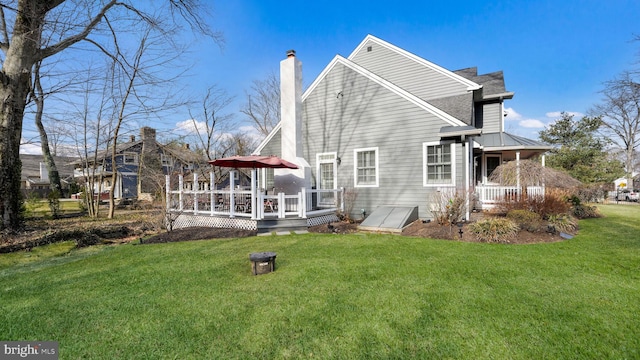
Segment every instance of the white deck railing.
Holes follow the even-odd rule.
[[[522,188],[514,186],[481,185],[483,186],[476,186],[476,193],[479,201],[483,209],[490,209],[500,202],[515,201],[522,199],[523,194],[522,192]],[[530,186],[525,188],[526,196],[531,197],[540,196],[544,197],[544,186]]]
[[[328,189],[314,190],[302,189],[296,194],[287,194],[281,193],[268,195],[256,188],[252,189],[243,189],[234,186],[233,182],[228,189],[216,189],[215,185],[211,188],[210,183],[203,183],[204,190],[194,190],[186,188],[183,176],[179,175],[177,189],[173,190],[170,177],[166,175],[166,189],[167,211],[171,213],[179,213],[216,216],[241,217],[254,219],[283,218],[290,216],[305,218],[312,216],[332,213],[344,210],[343,189]],[[194,173],[193,188],[198,188],[198,176]],[[209,178],[213,180],[212,173]]]

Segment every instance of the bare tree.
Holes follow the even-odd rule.
[[[240,132],[237,132],[226,135],[219,144],[217,152],[220,157],[224,157],[236,155],[250,155],[253,150],[257,147],[257,143],[256,139],[248,134]]]
[[[62,196],[62,188],[59,173],[54,159],[50,149],[48,136],[42,121],[44,110],[44,104],[45,96],[42,85],[40,73],[42,62],[38,60],[34,65],[33,75],[34,81],[31,93],[31,96],[36,105],[35,122],[37,128],[40,136],[40,142],[44,160],[48,172],[50,183],[50,189],[55,192],[60,196]]]
[[[209,162],[215,158],[216,147],[225,133],[234,126],[233,119],[233,114],[223,112],[226,107],[233,101],[233,97],[230,96],[223,90],[214,85],[208,88],[201,104],[202,108],[200,114],[194,115],[190,109],[189,114],[191,118],[196,136],[196,139]]]
[[[83,40],[90,40],[100,48],[99,40],[88,38],[98,27],[102,23],[107,23],[108,33],[115,33],[117,28],[104,21],[108,12],[121,13],[119,28],[126,30],[125,22],[133,23],[142,21],[153,25],[155,30],[169,35],[170,31],[165,30],[166,21],[158,17],[159,9],[152,9],[153,13],[145,11],[143,7],[131,1],[104,0],[99,2],[90,1],[48,0],[16,0],[0,3],[0,48],[5,55],[0,74],[0,96],[3,100],[0,110],[0,214],[2,221],[0,229],[18,230],[21,222],[20,213],[21,200],[20,189],[21,165],[19,155],[19,150],[24,114],[27,98],[30,92],[31,74],[35,63],[58,54]],[[167,0],[166,4],[173,22],[184,20],[195,30],[220,40],[220,34],[212,33],[202,19],[202,5],[196,0]],[[57,33],[59,40],[51,45],[42,47],[41,39],[43,34]],[[59,18],[53,15],[57,12],[64,14],[67,22],[71,26],[57,27],[59,23],[49,20]]]
[[[631,178],[634,170],[635,160],[635,154],[640,144],[640,83],[635,80],[631,72],[625,72],[616,79],[606,82],[604,90],[601,91],[604,96],[602,103],[595,105],[592,111],[593,112],[602,116],[604,132],[612,142],[621,148],[624,153],[624,159],[627,177]]]
[[[254,80],[250,91],[246,93],[246,102],[240,110],[256,127],[259,132],[265,136],[269,134],[274,127],[280,122],[280,81],[278,75],[271,73],[263,80]]]

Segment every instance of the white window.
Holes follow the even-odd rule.
[[[172,167],[173,165],[173,158],[169,155],[161,154],[161,158],[162,166],[165,167]]]
[[[423,143],[423,176],[424,186],[432,186],[455,185],[455,143]]]
[[[378,154],[378,148],[366,148],[362,149],[354,149],[354,181],[355,187],[378,187],[379,172],[378,163],[379,165]]]
[[[126,164],[137,164],[138,162],[138,154],[136,153],[124,153],[123,156],[123,163]]]

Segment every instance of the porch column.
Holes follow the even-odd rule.
[[[545,159],[546,155],[543,154],[541,158],[541,165],[544,169],[545,165]],[[544,195],[545,180],[544,175],[544,171],[543,173],[542,182],[543,193]]]
[[[234,193],[235,183],[235,175],[236,171],[235,170],[231,170],[230,172],[229,170],[230,186],[229,184],[230,189],[229,198],[229,203],[230,217],[232,218],[236,216],[234,214],[235,210],[235,197]]]
[[[516,183],[518,194],[519,199],[522,193],[520,177],[520,151],[516,151],[516,167],[517,185]]]
[[[257,198],[257,169],[253,168],[251,171],[251,217],[254,221],[257,217],[257,205],[258,207]]]
[[[465,219],[470,221],[470,203],[471,205],[470,198],[470,168],[472,165],[470,161],[471,153],[470,155],[471,148],[470,143],[472,138],[467,138],[467,140],[464,144],[465,150],[465,182],[466,204],[466,208]]]
[[[170,177],[171,176],[167,175],[165,177],[165,185],[166,193],[165,197],[166,207],[166,212],[169,213],[170,209],[170,203],[171,197],[170,190],[171,192],[170,185]]]
[[[194,171],[193,178],[193,183],[192,188],[194,205],[193,206],[194,215],[198,215],[198,193],[199,189],[198,182],[198,174]]]
[[[211,203],[210,210],[210,215],[213,216],[216,209],[217,201],[215,194],[215,186],[214,179],[215,181],[215,176],[213,171],[209,171],[209,181],[210,201],[210,205]]]

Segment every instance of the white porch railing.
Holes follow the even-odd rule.
[[[514,186],[481,185],[483,186],[476,186],[475,191],[478,197],[478,201],[480,202],[482,209],[489,209],[494,207],[498,202],[513,201],[521,199],[523,195],[522,188]],[[525,188],[526,194],[529,197],[539,196],[544,197],[545,190],[544,186],[530,186]]]
[[[249,218],[257,220],[272,218],[283,218],[290,216],[305,218],[312,216],[334,213],[339,210],[344,211],[343,189],[319,190],[302,189],[297,194],[289,195],[282,193],[267,195],[255,188],[249,190],[236,187],[232,180],[228,189],[216,189],[215,185],[211,187],[214,176],[210,174],[210,182],[203,184],[204,189],[194,190],[186,188],[183,176],[178,177],[177,189],[172,190],[170,176],[166,176],[166,189],[167,211],[171,213],[182,213],[186,214]],[[198,176],[194,173],[193,188],[197,188]]]

